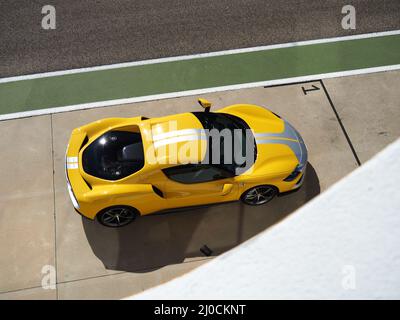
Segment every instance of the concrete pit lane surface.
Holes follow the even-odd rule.
[[[309,149],[309,165],[304,185],[299,191],[279,197],[264,206],[250,207],[236,202],[143,217],[121,229],[109,229],[83,218],[75,212],[68,196],[64,171],[65,148],[72,129],[92,121],[106,117],[132,117],[140,115],[153,117],[182,112],[198,111],[197,96],[192,96],[45,115],[0,121],[0,145],[3,151],[0,187],[0,269],[0,299],[86,299],[116,299],[131,295],[169,280],[187,272],[278,223],[298,208],[356,168],[400,135],[398,121],[400,117],[398,84],[400,80],[400,72],[393,71],[293,84],[211,93],[201,96],[213,102],[213,110],[235,103],[250,103],[267,107],[292,123],[302,135]],[[42,268],[47,265],[53,266],[56,277],[56,289],[42,289]],[[213,251],[211,256],[205,256],[199,249],[205,245]]]

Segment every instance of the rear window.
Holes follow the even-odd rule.
[[[246,170],[246,165],[252,165],[257,157],[257,149],[254,136],[251,135],[253,142],[254,149],[248,151],[252,152],[248,155],[246,135],[246,129],[251,133],[250,128],[244,120],[236,116],[225,113],[203,112],[192,112],[200,121],[204,129],[212,130],[215,129],[220,132],[225,129],[231,130],[232,136],[232,145],[228,146],[227,150],[230,150],[229,154],[225,154],[225,139],[223,136],[219,141],[219,159],[218,163],[221,167],[230,172],[242,172]],[[206,158],[209,159],[213,159],[213,151],[215,146],[214,142],[218,144],[218,140],[214,141],[213,137],[210,134],[208,141],[208,146]],[[241,152],[241,157],[245,157],[252,161],[240,163],[235,163],[235,152]]]
[[[84,151],[82,155],[83,168],[86,173],[99,178],[107,180],[118,180],[128,176],[140,170],[144,165],[144,155],[142,141],[140,133],[136,132],[118,131],[111,131],[104,134],[91,143]]]

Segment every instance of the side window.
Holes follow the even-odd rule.
[[[217,166],[201,164],[187,164],[189,165],[184,165],[163,169],[163,171],[169,179],[178,182],[188,184],[198,183],[212,181],[227,178],[234,176],[233,174],[226,170]]]

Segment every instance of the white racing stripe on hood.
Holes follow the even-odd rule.
[[[205,137],[205,133],[204,129],[185,129],[181,130],[178,130],[164,133],[155,135],[153,135],[153,141],[157,141],[174,137],[183,136],[196,135],[204,135]]]
[[[299,141],[295,140],[292,140],[275,138],[273,139],[269,139],[261,140],[257,139],[256,142],[258,144],[281,144],[286,145],[293,151],[299,162],[300,163],[302,163],[303,159],[303,152],[300,145]]]
[[[206,140],[207,138],[208,137],[204,134],[205,135],[198,134],[200,135],[195,135],[179,136],[167,139],[165,139],[157,141],[154,142],[154,147],[157,148],[158,148],[165,145],[181,142],[188,141],[202,140]]]

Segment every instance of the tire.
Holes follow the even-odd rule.
[[[138,214],[137,210],[131,207],[125,206],[113,206],[103,210],[97,214],[97,220],[103,225],[107,227],[113,227],[113,228],[125,226],[134,221]]]
[[[269,185],[260,185],[249,189],[242,194],[241,198],[240,198],[242,202],[248,205],[256,206],[264,204],[270,201],[278,194],[278,190],[275,186]]]

